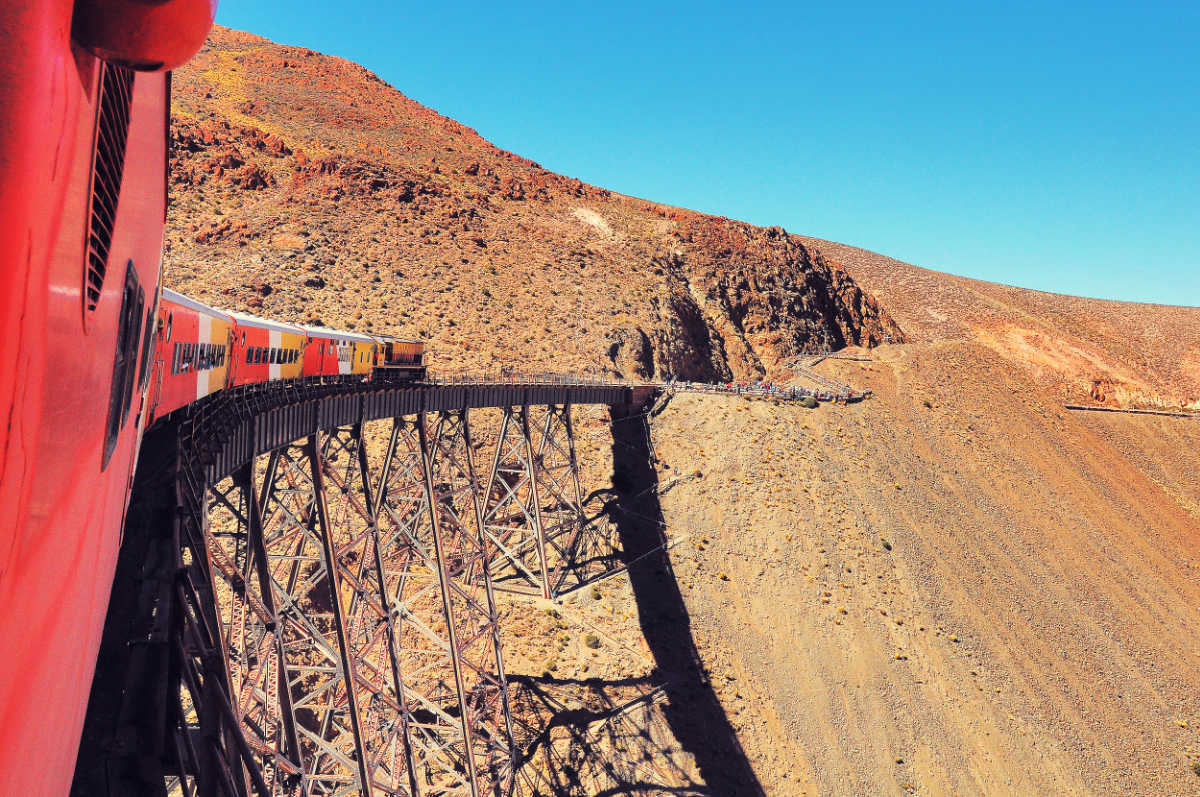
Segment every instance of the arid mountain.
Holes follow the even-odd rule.
[[[1032,373],[1035,382],[1063,400],[1108,405],[1200,409],[1200,308],[1096,300],[1022,289],[930,271],[854,247],[811,238],[801,238],[808,250],[846,269],[862,287],[878,298],[914,341],[972,340]],[[1131,264],[1128,279],[1137,280],[1138,268]]]
[[[430,337],[439,370],[586,369],[645,376],[784,375],[783,363],[806,348],[860,344],[855,359],[828,359],[817,368],[874,393],[866,402],[817,409],[678,394],[653,418],[606,424],[596,411],[581,420],[587,489],[633,497],[614,513],[628,570],[554,608],[506,602],[506,661],[526,721],[542,715],[534,761],[545,794],[828,795],[1197,794],[1200,776],[1200,419],[1068,411],[1063,402],[1180,408],[1200,406],[1200,309],[1119,303],[1051,295],[931,272],[862,250],[629,198],[548,172],[402,96],[357,65],[218,28],[203,53],[175,76],[168,284],[206,301],[288,319]]]
[[[546,171],[534,163],[498,149],[461,125],[417,104],[355,64],[217,27],[205,49],[174,79],[167,280],[171,286],[214,304],[295,320],[430,338],[441,371],[479,371],[502,361],[533,368],[605,370],[629,376],[678,376],[709,379],[761,374],[808,347],[899,340],[903,334],[845,272],[812,255],[795,235],[632,199]]]

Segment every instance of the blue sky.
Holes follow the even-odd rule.
[[[1194,2],[880,3],[756,3],[743,8],[716,2],[529,2],[507,10],[492,2],[421,4],[367,1],[344,5],[300,0],[221,0],[217,22],[360,62],[413,98],[478,130],[487,139],[553,170],[624,193],[869,248],[929,268],[1051,291],[1118,299],[1200,305],[1200,5]]]

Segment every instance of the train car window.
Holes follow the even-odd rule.
[[[246,351],[246,358],[245,360],[247,364],[252,363],[253,348],[247,348]]]
[[[117,331],[117,342],[114,358],[105,444],[102,457],[102,470],[106,468],[115,449],[119,434],[127,420],[132,400],[138,357],[138,344],[140,336],[140,326],[146,298],[132,260],[127,264]]]

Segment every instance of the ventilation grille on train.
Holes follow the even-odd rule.
[[[85,292],[85,306],[89,314],[96,309],[104,283],[124,165],[134,73],[127,67],[105,63],[102,70],[94,159],[89,227]]]

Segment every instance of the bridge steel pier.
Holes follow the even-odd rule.
[[[587,538],[571,414],[572,403],[628,405],[645,402],[652,391],[620,385],[524,384],[432,385],[398,389],[348,382],[227,392],[149,434],[122,552],[73,790],[77,794],[178,794],[194,797],[382,795],[515,795],[518,765],[494,590],[511,589],[554,598]],[[477,473],[471,409],[500,408],[500,424],[486,481]]]

